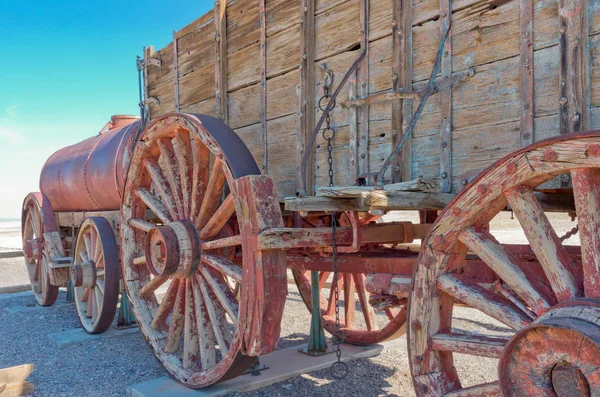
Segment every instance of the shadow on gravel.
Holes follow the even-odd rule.
[[[400,397],[400,395],[390,392],[394,382],[392,378],[399,375],[398,370],[390,367],[375,363],[366,359],[359,359],[348,362],[349,373],[346,378],[337,380],[332,377],[329,368],[305,374],[280,382],[276,383],[269,387],[243,394],[237,393],[232,395],[237,396],[246,396],[250,397],[257,396],[343,396],[347,397],[354,396],[366,397],[385,396],[395,396]]]
[[[498,326],[493,324],[491,324],[469,319],[467,319],[460,317],[455,317],[455,320],[468,323],[479,326],[491,331],[504,332],[511,333],[514,331],[507,327]],[[460,329],[456,328],[457,332]],[[454,331],[454,326],[453,329]]]

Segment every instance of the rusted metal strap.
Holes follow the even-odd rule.
[[[452,174],[451,169],[452,147],[452,89],[449,87],[444,89],[440,93],[440,110],[441,116],[440,139],[440,189],[442,193],[450,193],[452,189]],[[443,79],[449,79],[452,75],[452,34],[450,29],[452,4],[451,6],[451,0],[440,0],[440,30],[442,34],[449,30],[448,36],[443,49],[443,54],[441,64],[441,75]]]
[[[228,123],[227,94],[227,45],[226,22],[226,0],[216,0],[214,9],[215,15],[215,37],[216,41],[215,50],[216,54],[215,73],[215,91],[216,95],[215,106],[215,111],[217,118],[221,119],[226,124]]]
[[[268,171],[268,148],[267,125],[267,73],[266,32],[266,15],[265,0],[259,0],[261,36],[260,37],[260,51],[261,73],[261,100],[260,104],[261,124],[261,133],[263,146],[261,170],[265,175]]]
[[[356,70],[358,66],[365,58],[367,51],[366,47],[363,47],[359,55],[344,76],[336,88],[322,114],[313,131],[312,135],[305,148],[301,165],[302,187],[297,195],[304,198],[307,194],[307,181],[306,179],[307,173],[306,174],[308,159],[311,154],[316,138],[326,118],[335,104],[338,96],[350,77]],[[363,0],[363,9],[368,10],[368,0]],[[367,30],[368,26],[363,26],[363,30]],[[363,23],[368,22],[366,17]],[[369,14],[366,11],[365,14]]]
[[[305,151],[311,136],[315,122],[315,68],[314,64],[315,58],[315,0],[299,0],[301,20],[301,49],[299,107],[299,114],[296,144],[296,191],[300,192],[302,188],[303,175],[302,166],[302,156]],[[307,194],[312,194],[314,187],[314,155],[311,151],[308,156],[307,161],[308,167],[305,171],[306,175],[305,179],[308,185],[303,188],[308,189]]]
[[[174,91],[175,111],[178,112],[180,111],[179,90],[179,84],[178,61],[178,45],[177,32],[175,29],[173,32],[173,62],[174,84]]]
[[[409,124],[401,140],[397,144],[392,152],[388,157],[381,167],[377,175],[376,182],[376,188],[383,189],[385,173],[390,166],[393,160],[402,150],[404,145],[413,132],[417,122],[426,105],[428,99],[435,91],[435,78],[440,68],[441,63],[446,43],[450,30],[450,26],[448,26],[446,30],[442,35],[437,54],[435,64],[428,81],[428,84],[417,109],[412,116]]]
[[[588,0],[559,0],[559,21],[560,77],[560,108],[559,117],[560,133],[565,134],[581,132],[589,128],[590,82],[588,40],[589,42]]]
[[[392,39],[393,48],[392,57],[392,75],[393,91],[412,91],[412,76],[413,72],[412,51],[412,0],[394,0],[393,6]],[[404,121],[409,119],[412,112],[412,100],[405,99],[404,101],[395,101],[392,105],[392,147],[396,146],[403,136],[403,129]],[[405,180],[410,180],[410,142],[408,141],[399,155],[394,158],[391,175],[393,183]]]
[[[521,106],[520,133],[521,146],[523,147],[533,143],[534,135],[534,104],[533,100],[534,68],[534,43],[533,20],[534,9],[533,6],[533,0],[521,0],[520,9],[520,84]]]

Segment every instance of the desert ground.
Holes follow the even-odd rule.
[[[134,333],[127,336],[79,343],[60,348],[49,338],[48,334],[80,327],[73,303],[65,303],[65,291],[61,291],[57,304],[47,308],[38,307],[31,293],[27,292],[15,294],[0,295],[0,368],[33,362],[35,369],[29,379],[35,386],[34,396],[123,396],[127,386],[165,375],[165,371],[155,358],[139,333]],[[328,369],[307,373],[246,394],[250,396],[305,396],[309,395],[328,396],[414,396],[408,363],[406,335],[386,345],[381,355],[373,358],[356,360],[349,363],[349,376],[342,380],[333,380]],[[282,325],[281,338],[278,349],[306,343],[308,337],[310,318],[295,285],[290,285]],[[455,355],[455,363],[464,386],[495,380],[497,360]],[[510,335],[512,331],[502,324],[474,309],[456,308],[454,328],[485,334]],[[503,213],[489,226],[502,243],[526,243],[516,219],[511,219],[511,213]],[[0,260],[0,288],[29,283],[22,258]],[[0,250],[20,249],[20,222],[0,222]],[[558,235],[562,235],[576,224],[565,214],[549,214]],[[388,216],[389,220],[418,220],[416,213],[396,213]],[[568,239],[567,244],[579,244],[578,237]]]

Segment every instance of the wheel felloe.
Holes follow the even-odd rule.
[[[105,218],[97,217],[85,218],[80,227],[73,251],[73,265],[71,269],[71,277],[74,289],[74,297],[77,315],[83,328],[89,333],[100,333],[106,331],[111,325],[115,316],[118,302],[120,274],[117,243],[111,225]]]

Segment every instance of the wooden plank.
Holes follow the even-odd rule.
[[[217,117],[222,120],[225,124],[228,124],[228,108],[227,77],[228,75],[227,64],[227,5],[226,0],[219,0],[215,2],[214,14],[215,34],[216,43],[215,48],[215,89],[216,93],[215,110]]]
[[[173,68],[174,90],[174,95],[175,111],[178,112],[180,111],[179,92],[179,83],[178,60],[178,43],[177,32],[175,29],[173,32]]]
[[[326,186],[317,188],[316,195],[318,197],[345,198],[361,198],[364,194],[375,190],[375,186],[335,186],[333,187]],[[439,193],[439,181],[435,180],[428,181],[421,178],[419,178],[414,180],[386,185],[384,185],[384,190],[390,192],[398,191],[413,192]]]
[[[360,6],[360,41],[361,49],[366,51],[365,57],[356,70],[356,90],[359,97],[364,98],[369,97],[369,26],[370,4],[370,0],[362,0]],[[369,109],[368,105],[353,109],[357,112],[356,119],[358,123],[358,139],[357,144],[358,160],[358,175],[363,175],[369,172],[369,115]]]
[[[34,393],[34,385],[26,381],[26,378],[30,375],[34,368],[33,364],[26,364],[7,368],[0,369],[0,395],[3,397],[11,397],[24,395]]]
[[[413,5],[411,0],[393,0],[392,46],[392,79],[394,91],[405,90],[412,90],[413,70],[413,58],[412,49],[413,31],[412,27],[413,11]],[[392,148],[396,146],[402,137],[405,125],[411,117],[413,101],[404,99],[404,101],[397,101],[392,104]],[[402,152],[394,159],[391,170],[392,182],[399,182],[403,180],[409,180],[411,175],[410,159],[412,139],[408,139],[404,145]]]
[[[10,251],[0,252],[0,259],[13,258],[19,257],[23,257],[24,255],[23,251],[19,250],[14,250],[16,251]]]
[[[534,116],[535,112],[534,107],[534,44],[533,15],[534,11],[533,0],[520,0],[520,40],[521,44],[520,51],[520,85],[521,107],[520,132],[521,146],[526,146],[534,142]]]
[[[432,350],[447,351],[483,357],[496,358],[500,357],[509,338],[505,336],[489,336],[476,334],[456,333],[449,333],[447,334],[437,334],[432,337],[431,346]]]
[[[451,167],[452,149],[452,87],[448,87],[440,92],[440,115],[441,119],[440,132],[440,184],[441,192],[449,194],[452,190],[452,171]],[[452,32],[451,30],[445,44],[441,65],[441,74],[442,78],[450,78],[452,75]],[[444,35],[451,23],[451,0],[440,0],[440,38]]]
[[[28,395],[34,392],[35,389],[33,384],[27,381],[18,381],[14,382],[8,383],[4,385],[4,389],[0,392],[1,397],[13,397],[25,395]],[[4,384],[0,383],[0,387]]]
[[[299,125],[296,131],[296,192],[302,190],[302,159],[312,135],[315,122],[315,56],[315,0],[299,0],[301,20],[300,28],[301,30],[301,50],[299,104]],[[308,157],[305,177],[307,194],[312,195],[314,191],[314,154],[312,151]]]
[[[267,56],[266,17],[265,0],[259,0],[260,16],[260,67],[261,73],[260,84],[261,86],[260,105],[261,132],[263,147],[261,170],[266,175],[268,171],[267,127]]]
[[[560,57],[560,82],[559,86],[560,98],[560,133],[565,134],[581,132],[589,128],[590,81],[589,70],[589,57],[588,44],[589,40],[588,1],[584,0],[559,0],[559,27],[560,35],[559,39]]]

